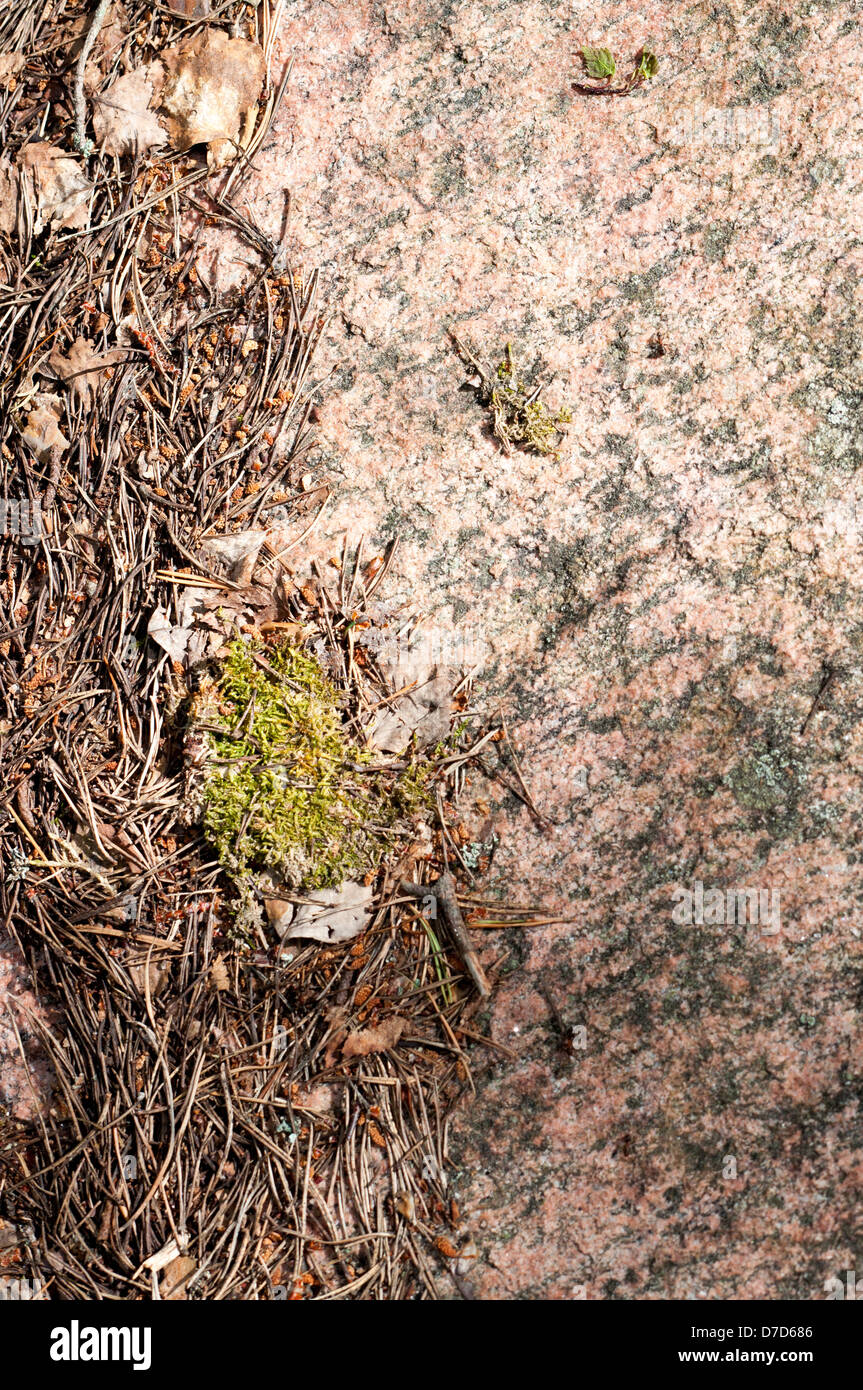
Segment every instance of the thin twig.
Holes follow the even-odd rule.
[[[84,85],[86,65],[103,25],[111,0],[99,0],[89,25],[76,66],[73,93],[73,103],[75,122],[75,129],[72,140],[73,149],[88,158],[93,152],[93,142],[85,136],[86,112]]]
[[[430,897],[436,901],[453,940],[463,959],[466,967],[481,996],[485,998],[491,994],[491,988],[474,949],[457,901],[455,880],[449,870],[445,870],[436,881],[428,884],[420,884],[403,879],[400,884],[401,891],[412,896],[424,899]]]

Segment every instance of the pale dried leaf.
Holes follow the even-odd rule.
[[[178,622],[183,626],[192,626],[198,614],[204,606],[207,599],[212,596],[212,591],[207,587],[191,585],[184,585],[181,590],[177,602]]]
[[[39,235],[49,223],[56,230],[86,228],[91,187],[77,160],[58,147],[46,142],[35,142],[25,146],[19,155],[19,165],[27,182],[33,208],[34,234]]]
[[[164,608],[160,605],[154,611],[148,623],[148,635],[168,654],[172,661],[182,661],[189,641],[190,629],[172,624]]]
[[[184,586],[177,601],[178,626],[189,630],[190,634],[185,654],[186,669],[192,670],[204,661],[215,659],[224,648],[234,620],[248,621],[249,615],[242,600],[227,591],[190,585]]]
[[[113,349],[103,353],[95,353],[92,343],[79,336],[71,345],[65,355],[56,347],[49,356],[48,364],[52,371],[69,386],[73,396],[85,409],[89,408],[100,384],[101,376],[105,369],[124,356],[123,350]]]
[[[301,938],[312,939],[327,943],[349,941],[361,934],[367,924],[373,893],[371,887],[348,881],[338,889],[316,889],[314,896],[299,906],[293,921],[284,932],[282,940]]]
[[[229,974],[226,966],[224,962],[224,957],[220,954],[214,960],[210,968],[209,978],[209,982],[212,989],[217,992],[223,992],[228,990],[230,986]]]
[[[207,17],[211,12],[210,0],[171,0],[169,7],[172,12],[187,18],[200,18]]]
[[[407,1020],[401,1017],[393,1016],[383,1021],[380,1025],[349,1034],[342,1046],[343,1058],[362,1057],[388,1050],[396,1045],[407,1027]]]
[[[162,59],[167,73],[161,107],[173,146],[181,152],[199,143],[209,144],[208,163],[215,168],[227,162],[236,152],[250,112],[254,109],[263,84],[265,69],[263,50],[250,40],[229,38],[223,30],[209,28],[163,52]]]
[[[251,580],[258,554],[267,536],[267,532],[263,530],[248,530],[233,535],[208,538],[202,542],[202,548],[208,556],[219,563],[235,582],[247,585]]]
[[[149,994],[153,999],[160,993],[170,978],[170,967],[159,966],[155,961],[129,966],[129,975],[135,987],[143,997]]]
[[[23,52],[17,51],[0,52],[0,85],[7,86],[10,82],[23,69],[25,62],[25,56]]]
[[[63,434],[59,428],[63,407],[59,396],[48,394],[35,396],[33,409],[27,414],[24,426],[21,431],[23,442],[42,463],[50,463],[52,451],[56,448],[65,453],[69,446],[69,441]]]
[[[0,158],[0,231],[11,236],[17,227],[18,182],[17,173],[9,161],[4,158]]]
[[[371,741],[379,750],[396,753],[404,751],[415,733],[420,746],[434,744],[446,737],[449,731],[452,704],[451,693],[458,680],[455,670],[439,665],[434,641],[422,635],[412,641],[397,644],[393,651],[385,640],[375,656],[392,689],[400,690],[408,686],[413,687],[380,712],[371,731]]]
[[[103,92],[94,97],[93,127],[97,144],[109,155],[133,154],[162,146],[167,142],[168,136],[156,113],[164,80],[164,70],[159,62],[154,63],[120,76]]]
[[[238,140],[228,139],[218,139],[211,141],[208,147],[208,165],[210,169],[216,170],[231,162],[237,152],[237,144],[243,150],[248,148],[255,128],[257,113],[257,103],[247,110],[243,119]]]
[[[185,659],[186,668],[190,671],[195,669],[203,663],[215,660],[219,657],[226,645],[225,641],[211,633],[201,630],[194,630],[190,636]]]

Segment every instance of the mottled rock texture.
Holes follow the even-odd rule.
[[[567,924],[482,937],[486,961],[504,969],[489,1026],[517,1059],[477,1057],[478,1095],[453,1127],[457,1193],[478,1253],[466,1282],[491,1298],[822,1297],[825,1278],[862,1264],[860,1123],[861,678],[861,165],[863,53],[855,3],[682,5],[470,0],[380,4],[288,0],[277,58],[295,58],[288,96],[246,195],[272,236],[282,235],[286,189],[293,197],[285,244],[295,262],[321,267],[333,316],[321,361],[321,437],[312,472],[334,492],[315,539],[325,557],[345,530],[377,546],[399,534],[398,585],[442,632],[488,643],[480,687],[488,711],[503,703],[534,798],[552,824],[542,829],[512,794],[492,791],[491,819],[501,841],[482,891],[543,904]],[[499,451],[445,331],[450,324],[490,357],[507,343],[553,404],[571,403],[575,417],[559,461]],[[672,918],[675,888],[769,889],[781,895],[780,931],[739,923],[693,926]],[[626,99],[591,98],[574,90],[582,42],[609,46],[626,71],[645,42],[660,55],[659,77]],[[584,1027],[565,1051],[559,1028]]]

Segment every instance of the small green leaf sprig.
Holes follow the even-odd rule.
[[[588,77],[597,81],[610,79],[614,77],[616,70],[616,63],[610,51],[606,48],[590,48],[586,47],[581,49],[581,55],[585,72]]]
[[[577,83],[578,90],[595,94],[621,96],[632,92],[655,76],[659,67],[658,56],[650,49],[644,46],[637,56],[636,63],[632,71],[619,87],[609,86],[617,71],[617,64],[610,50],[606,48],[583,47],[580,52],[585,75],[599,86],[585,86]]]

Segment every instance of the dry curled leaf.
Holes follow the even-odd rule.
[[[376,1026],[349,1034],[342,1046],[342,1054],[344,1058],[361,1057],[384,1051],[395,1046],[407,1027],[407,1020],[397,1016],[392,1016]]]
[[[267,537],[266,530],[248,530],[225,536],[209,537],[202,542],[202,548],[208,557],[223,569],[235,583],[250,584],[260,549]]]
[[[191,38],[163,51],[162,60],[167,73],[160,107],[174,147],[182,151],[202,142],[208,145],[208,162],[211,168],[219,168],[235,156],[254,114],[265,73],[263,50],[250,40],[230,38],[223,30],[207,28]]]
[[[155,62],[120,76],[103,92],[94,96],[93,126],[97,144],[109,155],[133,154],[162,146],[168,141],[167,132],[160,123],[156,111],[164,80],[164,70],[159,62]]]
[[[441,663],[432,638],[422,635],[392,647],[376,633],[366,634],[366,643],[375,653],[378,663],[394,690],[406,690],[404,694],[384,708],[378,716],[370,734],[375,746],[383,751],[399,753],[404,751],[415,733],[421,747],[436,743],[448,735],[452,705],[451,693],[459,678],[452,666]]]
[[[17,173],[9,161],[4,158],[0,158],[0,230],[10,236],[15,230],[17,223],[18,181]]]
[[[182,661],[186,651],[191,633],[190,628],[172,624],[166,610],[159,604],[152,614],[147,629],[149,637],[168,654],[172,661]]]
[[[223,992],[228,990],[230,986],[230,982],[227,968],[224,962],[224,957],[220,954],[214,960],[210,968],[209,978],[209,982],[212,989],[217,992]]]
[[[170,968],[152,962],[129,966],[129,974],[133,983],[142,996],[150,995],[153,999],[161,992],[170,978]]]
[[[34,397],[33,408],[27,415],[21,433],[23,441],[40,462],[47,463],[51,460],[52,451],[57,449],[64,453],[69,448],[69,441],[59,429],[59,421],[62,415],[62,402],[58,396],[50,394],[41,394]]]
[[[33,217],[33,231],[37,236],[50,224],[54,230],[79,229],[86,227],[88,219],[88,205],[91,187],[78,161],[60,148],[46,142],[35,142],[25,146],[19,156],[19,166],[26,184]]]
[[[86,409],[90,407],[99,386],[102,372],[124,356],[123,350],[113,349],[103,353],[95,353],[92,343],[79,336],[71,345],[65,355],[56,346],[48,358],[48,366],[62,381],[68,385],[75,400]]]
[[[354,939],[364,930],[368,921],[373,892],[372,887],[348,881],[338,889],[320,889],[298,908],[292,921],[285,913],[278,918],[277,930],[282,930],[282,939],[308,938],[327,943],[343,942]]]

